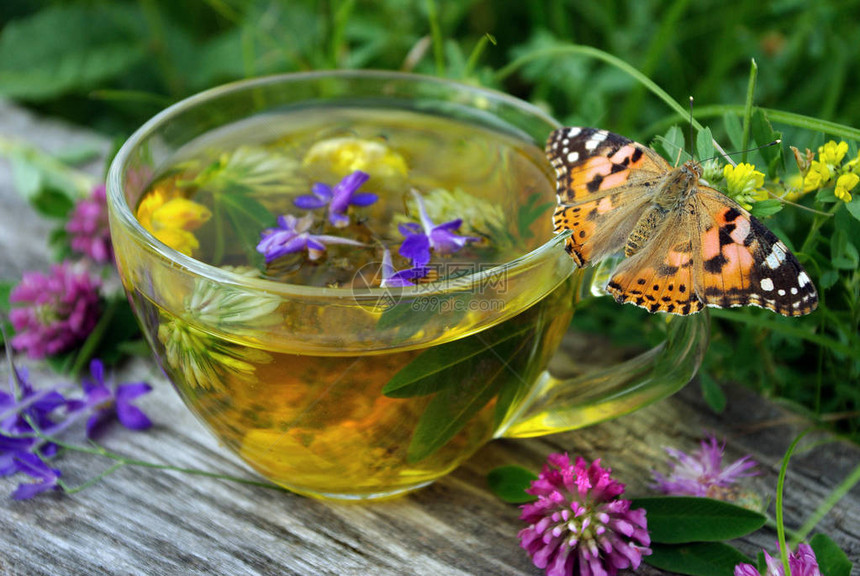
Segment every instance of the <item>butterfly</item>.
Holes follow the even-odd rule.
[[[819,297],[811,280],[791,251],[762,223],[731,198],[700,182],[702,167],[693,160],[674,168],[652,149],[609,131],[591,128],[570,127],[556,130],[547,139],[546,154],[557,175],[557,206],[553,215],[554,233],[570,230],[564,246],[579,267],[599,261],[623,250],[625,257],[610,276],[606,289],[619,303],[632,303],[649,311],[685,315],[701,311],[706,306],[723,308],[750,305],[766,308],[786,316],[801,316],[816,309]]]

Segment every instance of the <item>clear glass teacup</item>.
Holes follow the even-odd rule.
[[[707,315],[671,319],[664,343],[632,359],[557,377],[546,369],[570,324],[576,304],[600,289],[594,271],[576,269],[563,247],[564,236],[553,236],[554,175],[542,152],[544,140],[559,124],[534,106],[503,94],[442,79],[397,73],[333,71],[262,78],[218,87],[171,106],[140,128],[116,155],[107,180],[111,231],[122,281],[156,358],[186,405],[219,439],[261,475],[293,491],[315,497],[358,500],[384,498],[417,489],[450,472],[485,443],[497,437],[527,437],[575,429],[631,412],[678,390],[694,376],[707,345]],[[411,189],[421,188],[438,224],[446,215],[459,217],[496,250],[496,260],[441,260],[433,274],[410,286],[379,285],[384,266],[370,261],[349,269],[350,246],[331,247],[324,257],[332,264],[344,259],[344,269],[306,268],[325,277],[322,286],[277,280],[252,254],[243,260],[241,246],[259,237],[254,216],[283,210],[279,198],[306,194],[315,180],[358,166],[369,173],[380,199],[371,214],[382,222],[408,201]],[[152,223],[171,194],[184,200],[207,194],[224,202],[203,208],[165,210],[161,229]],[[432,190],[441,181],[447,190]]]

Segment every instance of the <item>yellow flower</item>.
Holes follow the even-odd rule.
[[[813,161],[803,181],[803,188],[805,192],[816,190],[826,185],[830,180],[832,176],[831,171],[827,164],[825,164],[819,161]]]
[[[848,150],[848,145],[846,142],[842,141],[837,144],[836,142],[831,140],[823,146],[819,147],[819,160],[823,163],[831,167],[835,167],[841,164],[844,157]]]
[[[840,175],[836,182],[836,186],[834,192],[835,196],[846,203],[851,202],[852,196],[850,192],[860,181],[860,176],[852,172]]]
[[[785,193],[783,197],[789,201],[795,201],[805,195],[807,191],[804,187],[804,177],[798,172],[787,177],[784,184]]]
[[[306,167],[322,163],[337,176],[344,176],[358,170],[368,173],[373,178],[384,178],[394,176],[404,176],[407,172],[406,162],[402,156],[383,143],[378,141],[351,137],[342,137],[325,140],[314,144],[307,153],[303,161]]]
[[[211,211],[203,205],[180,196],[174,197],[168,200],[162,190],[156,190],[145,198],[140,204],[137,211],[137,217],[142,226],[154,235],[159,240],[172,248],[189,256],[200,246],[196,237],[191,231],[200,227],[211,218]]]
[[[726,194],[732,198],[749,211],[753,203],[767,198],[767,191],[763,189],[764,181],[764,174],[756,170],[754,165],[746,163],[742,163],[735,166],[729,164],[724,167],[723,172],[726,182]]]

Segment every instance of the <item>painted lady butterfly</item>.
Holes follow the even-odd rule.
[[[579,267],[623,251],[626,257],[612,274],[606,289],[621,303],[629,302],[651,311],[684,315],[701,311],[705,306],[726,307],[750,305],[766,308],[787,316],[805,315],[816,308],[818,299],[815,287],[793,254],[774,234],[735,201],[700,182],[702,167],[693,160],[674,168],[653,150],[614,133],[591,128],[562,128],[551,133],[545,151],[557,174],[558,205],[553,216],[555,233],[571,230],[565,248]]]

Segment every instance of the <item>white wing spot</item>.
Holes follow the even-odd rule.
[[[567,157],[568,162],[571,163],[578,161],[579,157],[579,153],[575,151],[574,152],[570,152]]]
[[[777,269],[786,258],[786,253],[780,242],[772,246],[771,252],[765,260],[766,265],[771,269]]]
[[[772,279],[768,278],[763,278],[760,282],[761,289],[767,292],[769,292],[773,290],[774,289],[774,285]]]
[[[798,294],[798,290],[796,287],[792,287],[790,290],[790,292],[793,296],[794,295]]]
[[[784,289],[779,289],[777,292],[779,296],[785,296],[786,292]]]
[[[801,288],[805,286],[811,282],[809,278],[805,272],[801,272],[798,276],[798,284]]]
[[[575,127],[571,127],[573,128],[568,128],[566,132],[566,136],[571,137],[575,137],[581,133],[581,128]]]

